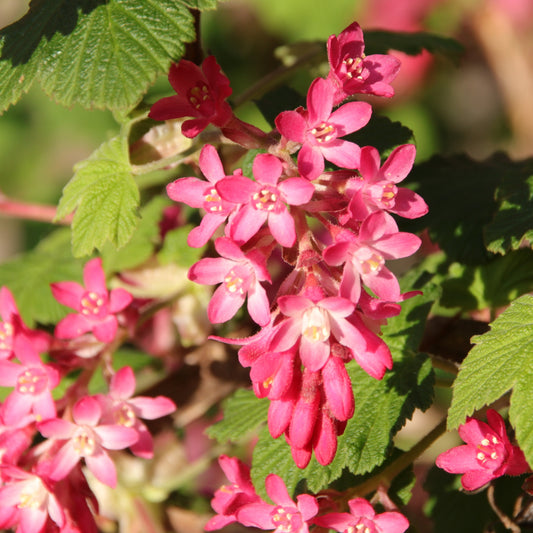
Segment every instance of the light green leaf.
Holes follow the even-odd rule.
[[[157,75],[168,72],[171,61],[178,61],[184,53],[184,44],[195,39],[194,20],[188,6],[198,9],[215,8],[216,0],[49,0],[31,2],[29,11],[23,18],[0,32],[0,75],[2,79],[0,90],[0,111],[4,110],[27,92],[34,80],[40,81],[42,88],[59,103],[69,106],[77,102],[87,108],[127,109],[136,104]]]
[[[476,410],[495,401],[511,390],[510,420],[516,431],[516,438],[529,463],[533,464],[533,396],[533,297],[527,294],[518,299],[491,324],[491,330],[484,335],[473,337],[474,347],[463,362],[455,382],[452,403],[448,416],[448,427],[453,428],[457,427],[465,421],[466,416],[470,415]]]
[[[195,248],[190,247],[187,243],[187,238],[193,226],[187,225],[168,231],[165,237],[162,248],[158,255],[158,259],[162,264],[175,263],[180,266],[187,268],[191,267],[194,263],[200,259],[206,250],[206,246]]]
[[[77,257],[90,254],[96,248],[101,249],[108,240],[118,248],[125,245],[131,237],[138,223],[137,209],[139,204],[139,190],[131,174],[126,139],[122,137],[116,137],[105,143],[88,158],[75,166],[75,175],[65,187],[58,207],[57,218],[61,219],[75,210],[72,226],[72,252]]]
[[[224,407],[224,419],[211,426],[207,431],[208,435],[222,443],[230,440],[234,442],[246,435],[252,432],[261,424],[266,422],[269,403],[267,399],[258,399],[253,392],[249,390],[238,389],[235,394],[226,401]]]
[[[83,262],[73,258],[70,251],[70,232],[67,228],[56,231],[42,241],[36,249],[0,265],[0,285],[5,285],[12,291],[19,311],[24,321],[32,328],[36,322],[44,324],[55,324],[69,312],[67,308],[59,304],[54,298],[50,289],[50,283],[68,280],[81,282]]]

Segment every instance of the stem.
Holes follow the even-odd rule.
[[[438,439],[446,430],[446,419],[444,419],[421,440],[410,449],[389,465],[385,469],[374,476],[355,487],[348,493],[347,498],[350,499],[355,496],[363,496],[378,489],[381,485],[390,486],[391,481],[406,468]]]
[[[432,364],[434,368],[439,369],[454,375],[457,376],[459,369],[458,365],[450,360],[444,358],[433,354],[429,354],[431,359]]]
[[[498,507],[495,501],[494,487],[491,483],[487,490],[487,498],[490,505],[493,510],[506,529],[510,530],[514,533],[521,533],[521,528]]]
[[[193,154],[198,150],[197,146],[194,146],[186,151],[161,159],[144,164],[138,165],[131,164],[132,173],[135,175],[144,175],[155,171],[164,169],[170,165],[177,166],[185,162]]]
[[[8,198],[0,192],[0,214],[8,215],[17,218],[44,222],[52,224],[56,224],[69,225],[72,220],[72,216],[68,216],[61,220],[56,220],[57,210],[55,206],[22,202],[16,201]]]

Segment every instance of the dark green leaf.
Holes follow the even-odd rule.
[[[137,209],[139,204],[139,190],[131,174],[126,141],[123,137],[117,137],[104,144],[88,158],[75,166],[75,175],[65,187],[58,207],[57,218],[61,219],[75,210],[72,226],[72,246],[73,254],[78,257],[92,253],[95,247],[101,249],[108,240],[117,248],[124,246],[130,239],[138,223]]]
[[[253,392],[248,390],[238,389],[235,394],[226,401],[224,407],[224,419],[214,424],[207,430],[207,434],[222,443],[230,440],[234,442],[244,436],[253,432],[261,424],[266,422],[269,403],[267,399],[258,399]]]
[[[431,53],[444,55],[453,59],[457,60],[464,50],[462,45],[455,39],[425,32],[396,32],[377,30],[364,31],[365,49],[366,54],[386,53],[391,50],[395,50],[403,52],[409,55],[417,55],[426,50]]]
[[[275,128],[275,118],[283,111],[297,109],[299,106],[306,107],[306,102],[304,97],[299,93],[293,89],[285,85],[276,88],[268,92],[255,102],[263,116],[272,127]]]
[[[516,431],[516,438],[529,463],[533,463],[533,418],[530,414],[533,410],[533,352],[533,296],[525,295],[512,303],[491,325],[491,330],[485,334],[472,339],[475,345],[462,364],[454,385],[454,391],[452,403],[448,416],[448,424],[451,429],[457,427],[465,421],[466,416],[470,415],[476,410],[497,400],[507,392],[512,390],[511,398],[510,419]]]
[[[215,7],[216,0],[114,0],[50,0],[31,2],[29,12],[21,19],[0,32],[0,74],[3,80],[0,90],[0,110],[4,110],[30,88],[36,78],[47,94],[66,106],[78,103],[87,108],[127,109],[136,104],[157,75],[167,72],[172,60],[178,61],[184,53],[184,43],[191,42],[195,37],[193,17],[187,6],[203,9]]]
[[[506,181],[498,193],[499,209],[493,221],[487,225],[485,233],[485,240],[488,250],[497,253],[504,254],[511,250],[516,250],[525,244],[532,246],[533,240],[533,176],[527,174],[533,170],[530,160],[524,170],[524,175]]]

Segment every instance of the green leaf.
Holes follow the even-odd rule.
[[[162,249],[158,255],[159,261],[163,264],[174,263],[185,268],[189,268],[202,257],[206,249],[206,245],[195,249],[187,244],[187,238],[193,226],[187,225],[169,231],[166,233]]]
[[[65,228],[54,232],[41,242],[36,249],[0,265],[0,285],[6,285],[12,292],[23,320],[32,328],[36,322],[44,324],[55,324],[69,312],[67,308],[59,304],[54,298],[50,289],[50,283],[68,280],[82,282],[82,262],[73,258],[70,251],[70,231]]]
[[[306,107],[305,97],[294,89],[285,85],[283,85],[268,92],[258,99],[255,102],[260,111],[271,127],[275,128],[275,119],[282,111],[295,109],[300,106]]]
[[[412,185],[429,206],[428,214],[417,220],[402,221],[402,228],[408,231],[420,231],[428,227],[430,236],[446,253],[451,261],[470,264],[480,264],[488,261],[492,255],[486,250],[484,242],[484,230],[486,225],[490,223],[497,209],[495,193],[501,182],[503,176],[513,164],[504,156],[495,156],[483,162],[475,161],[463,155],[448,157],[435,156],[428,161],[414,167],[406,183]]]
[[[366,54],[386,53],[391,50],[395,50],[403,52],[409,55],[417,55],[426,50],[431,53],[444,55],[452,59],[457,60],[464,51],[463,46],[457,41],[451,38],[425,32],[395,32],[378,30],[364,31],[365,49]]]
[[[169,200],[161,196],[153,199],[145,206],[140,210],[140,222],[131,240],[123,247],[118,250],[108,242],[102,249],[102,256],[104,268],[107,273],[116,272],[133,268],[145,262],[154,252],[155,247],[160,243],[160,229],[159,224],[162,218],[163,209],[171,204]]]
[[[126,139],[122,137],[115,137],[101,146],[86,160],[75,165],[75,175],[65,187],[58,207],[57,218],[61,219],[75,210],[72,226],[72,250],[74,255],[78,257],[92,253],[95,247],[101,249],[108,240],[117,248],[124,246],[130,239],[138,223],[137,208],[139,204],[139,190],[131,174]]]
[[[533,290],[533,250],[522,249],[495,258],[488,263],[475,267],[454,263],[450,266],[447,277],[442,283],[443,292],[440,302],[443,307],[454,308],[458,307],[466,311],[501,307],[507,305],[513,300],[522,295]]]
[[[374,146],[382,155],[386,155],[396,147],[404,144],[414,142],[413,132],[407,127],[398,122],[391,121],[388,117],[377,115],[372,115],[371,119],[365,127],[358,131],[344,138],[361,146]]]
[[[216,423],[208,428],[207,433],[210,437],[217,439],[217,441],[223,443],[229,440],[234,442],[240,438],[252,432],[261,424],[266,422],[269,403],[267,399],[258,399],[253,392],[249,390],[240,389],[224,403],[224,419]]]
[[[533,170],[530,163],[524,170],[526,176],[518,176],[518,179],[507,180],[498,194],[499,209],[492,222],[487,225],[485,233],[485,241],[488,250],[497,253],[504,254],[511,250],[517,250],[526,242],[530,247],[533,240],[533,176],[527,174]]]
[[[533,345],[533,296],[525,295],[513,302],[491,325],[491,330],[484,335],[473,337],[475,345],[462,364],[454,385],[453,397],[448,416],[448,427],[453,428],[457,427],[465,421],[466,416],[470,415],[476,410],[495,401],[511,390],[510,421],[516,431],[516,438],[529,463],[533,463],[533,418],[531,414],[533,407]]]
[[[180,60],[184,52],[184,44],[195,39],[194,19],[187,6],[202,10],[214,8],[217,0],[93,0],[49,0],[31,2],[29,11],[24,17],[0,32],[0,73],[2,80],[0,91],[0,111],[4,110],[27,92],[34,81],[38,80],[46,93],[62,104],[68,106],[78,103],[87,108],[104,108],[118,110],[130,108],[137,103],[156,76],[167,72],[172,61]]]
[[[451,475],[434,466],[429,472],[423,488],[429,493],[429,499],[426,508],[426,512],[432,519],[434,527],[434,533],[485,533],[489,531],[501,533],[508,531],[501,523],[488,502],[486,491],[474,493],[462,491],[460,483],[460,476]],[[513,516],[515,504],[521,493],[520,487],[521,483],[519,479],[506,476],[493,481],[495,488],[495,500],[499,508],[509,516]]]

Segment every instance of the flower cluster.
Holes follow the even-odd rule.
[[[361,497],[348,501],[350,512],[322,512],[317,498],[308,494],[299,494],[294,502],[291,498],[282,479],[276,474],[269,474],[265,481],[266,492],[273,504],[264,501],[257,495],[250,479],[249,468],[238,459],[221,456],[219,462],[231,484],[222,487],[216,491],[212,505],[217,514],[206,523],[205,530],[212,531],[233,522],[277,533],[308,533],[311,526],[316,525],[344,533],[360,531],[378,533],[404,533],[409,526],[408,520],[398,511],[389,511],[377,514],[370,503]]]
[[[423,199],[411,190],[397,186],[411,170],[416,152],[413,145],[398,146],[382,165],[377,149],[370,146],[361,147],[347,136],[367,125],[373,109],[367,102],[343,101],[359,93],[390,96],[394,93],[390,83],[398,72],[399,62],[390,55],[365,56],[362,31],[355,22],[338,36],[332,36],[328,42],[329,75],[313,80],[307,95],[307,107],[284,111],[277,115],[275,131],[261,136],[242,126],[239,135],[228,134],[227,85],[213,58],[205,59],[202,72],[182,60],[171,72],[169,79],[179,95],[157,102],[150,113],[153,118],[197,117],[193,122],[203,128],[210,123],[231,139],[247,147],[259,141],[263,152],[254,157],[249,177],[239,168],[228,174],[214,145],[203,146],[198,165],[206,180],[190,177],[180,178],[166,186],[170,199],[205,210],[199,226],[190,231],[188,243],[195,248],[204,245],[219,231],[214,245],[219,257],[202,259],[189,270],[189,278],[199,283],[218,286],[207,309],[211,323],[225,322],[233,318],[246,299],[250,316],[261,328],[257,334],[244,339],[219,339],[241,345],[239,361],[249,369],[256,396],[270,398],[268,425],[273,438],[285,435],[297,465],[304,468],[314,452],[320,464],[330,464],[336,452],[337,439],[354,413],[355,402],[346,364],[353,359],[370,375],[379,380],[392,365],[390,350],[378,334],[386,319],[399,313],[401,301],[416,293],[402,294],[397,280],[385,261],[410,256],[421,246],[419,237],[400,231],[392,214],[413,219],[424,215],[428,209]],[[175,72],[187,68],[191,78],[178,83]],[[193,90],[201,85],[205,103],[200,105]],[[189,137],[194,132],[186,120],[183,133]],[[206,69],[216,73],[209,80]],[[279,247],[285,264],[279,263]]]
[[[108,349],[120,334],[123,339],[122,312],[131,304],[132,296],[122,288],[108,291],[100,258],[88,262],[84,269],[84,287],[76,282],[66,281],[52,284],[52,292],[58,301],[75,309],[76,313],[68,315],[58,323],[53,336],[25,326],[11,293],[6,287],[0,288],[0,314],[3,320],[0,325],[0,385],[10,389],[0,408],[0,529],[16,528],[19,533],[64,532],[93,533],[97,528],[93,514],[99,506],[88,484],[85,472],[90,471],[97,480],[111,487],[117,486],[117,473],[112,454],[127,448],[138,457],[149,458],[153,455],[152,437],[142,420],[158,418],[172,413],[176,407],[169,398],[134,396],[136,384],[132,369],[127,366],[115,371],[111,368]],[[90,395],[88,384],[100,362],[108,375],[108,391]],[[71,384],[61,393],[56,392],[61,380]]]

